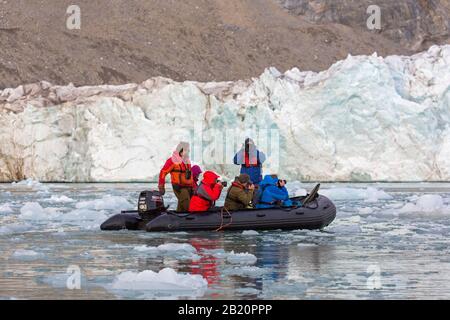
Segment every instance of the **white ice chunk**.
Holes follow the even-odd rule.
[[[227,256],[226,258],[227,262],[234,264],[242,264],[246,265],[247,264],[251,264],[249,265],[256,263],[257,259],[258,258],[254,255],[249,253],[234,253],[234,251],[231,251]]]
[[[363,208],[358,208],[358,213],[364,215],[368,215],[373,213],[374,211],[375,210],[371,207],[361,207]]]
[[[50,220],[55,219],[59,214],[56,208],[46,208],[44,209],[39,203],[35,202],[28,202],[20,209],[20,213],[19,218],[23,220],[31,220],[35,221]]]
[[[12,182],[12,184],[13,186],[24,187],[32,188],[34,190],[46,192],[50,191],[49,190],[49,188],[43,184],[30,178],[27,179],[19,182]]]
[[[23,224],[16,223],[12,224],[4,225],[0,226],[0,235],[11,234],[22,233],[28,231],[33,228],[33,226],[29,224]]]
[[[253,266],[244,266],[240,267],[236,267],[224,270],[224,273],[228,275],[234,276],[253,277],[260,277],[268,272],[268,270],[259,267]]]
[[[71,198],[64,195],[59,196],[55,195],[52,195],[51,198],[47,199],[46,201],[54,203],[70,203],[75,201],[75,200]]]
[[[297,246],[299,248],[310,248],[317,247],[317,244],[311,243],[298,243]]]
[[[39,259],[45,256],[41,253],[31,250],[19,249],[13,253],[12,257],[17,259],[26,260],[32,260]]]
[[[307,194],[307,190],[304,188],[302,183],[298,181],[294,181],[286,184],[286,188],[288,189],[289,194],[291,197],[298,196],[303,196]]]
[[[184,243],[166,243],[156,247],[148,246],[143,245],[134,247],[134,250],[143,253],[151,255],[160,256],[167,256],[177,258],[182,260],[187,259],[193,260],[197,260],[200,258],[197,254],[196,255],[197,251],[192,245]]]
[[[130,204],[127,199],[123,197],[117,196],[106,195],[99,199],[92,200],[80,202],[76,204],[76,208],[81,209],[104,210],[123,210],[132,209],[133,205]]]
[[[392,199],[392,196],[382,190],[379,190],[373,187],[369,187],[365,189],[353,188],[348,188],[337,188],[323,189],[319,192],[325,196],[333,200],[365,200],[368,202],[375,202],[379,200],[383,200]]]
[[[7,203],[3,203],[5,204],[0,204],[0,213],[11,213],[15,211],[11,208],[11,204]]]
[[[446,214],[450,214],[450,206],[444,204],[444,200],[440,195],[436,194],[428,194],[419,196],[415,204],[410,202],[406,203],[403,207],[398,210],[399,213],[433,213]]]
[[[246,230],[242,232],[242,235],[248,236],[252,236],[259,235],[259,233],[257,231],[253,230]]]
[[[122,273],[117,276],[112,284],[112,289],[115,290],[137,291],[150,293],[155,296],[168,294],[171,295],[192,296],[199,297],[203,296],[207,288],[207,280],[200,275],[182,274],[177,272],[171,268],[165,268],[157,273],[150,270],[146,270],[141,272],[137,272],[127,271]]]

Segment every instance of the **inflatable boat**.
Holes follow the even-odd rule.
[[[322,195],[317,195],[314,200],[300,207],[281,207],[266,209],[248,209],[228,212],[220,208],[216,208],[208,212],[194,213],[190,213],[176,212],[168,210],[152,213],[145,213],[137,211],[125,211],[111,217],[101,225],[101,230],[120,230],[124,229],[133,230],[144,230],[149,232],[170,231],[235,230],[259,230],[282,229],[286,230],[301,229],[321,229],[329,225],[336,218],[336,207],[329,199]],[[302,201],[301,197],[291,199]]]

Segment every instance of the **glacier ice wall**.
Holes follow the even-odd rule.
[[[271,161],[265,165],[265,173],[277,172],[289,179],[333,181],[450,181],[450,46],[432,46],[428,51],[408,57],[349,56],[322,73],[302,72],[295,68],[283,74],[272,68],[267,69],[260,77],[245,81],[213,83],[184,82],[180,83],[164,78],[152,78],[141,84],[89,87],[53,86],[45,81],[0,91],[0,182],[29,178],[45,181],[91,182],[96,181],[140,181],[155,180],[161,166],[179,140],[190,140],[193,144],[192,157],[204,166],[228,177],[234,176],[239,169],[231,163],[231,153],[241,145],[232,139],[224,146],[230,134],[240,138],[252,133],[261,137],[269,131],[269,143],[261,145]]]

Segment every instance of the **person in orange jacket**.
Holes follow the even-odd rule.
[[[191,200],[189,208],[189,212],[197,212],[206,211],[213,207],[216,200],[220,197],[223,186],[218,180],[219,176],[215,173],[211,171],[206,171],[203,176],[203,179]]]
[[[180,142],[170,158],[165,163],[159,174],[159,180],[158,187],[161,195],[165,195],[165,179],[168,174],[170,174],[172,186],[175,194],[178,200],[177,211],[182,212],[188,212],[190,200],[193,192],[193,184],[194,186],[189,155],[189,143],[185,142]]]

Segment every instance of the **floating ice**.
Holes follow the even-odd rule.
[[[123,197],[117,196],[105,195],[101,199],[97,199],[93,200],[80,202],[76,204],[76,208],[81,209],[106,210],[123,210],[132,209],[133,205],[130,204],[127,199]]]
[[[224,270],[224,273],[228,275],[236,276],[251,277],[260,277],[269,271],[267,270],[259,267],[253,266],[244,266],[240,267],[235,267],[227,269]]]
[[[105,221],[108,217],[104,211],[97,211],[86,209],[76,209],[65,213],[60,211],[65,208],[43,208],[38,202],[27,202],[20,210],[19,219],[29,221],[40,223],[47,223],[50,221],[54,223],[62,223],[80,227],[86,230],[98,229],[101,223]]]
[[[434,194],[428,194],[419,196],[415,204],[410,202],[405,204],[405,205],[397,211],[400,213],[410,213],[408,212],[417,213],[433,213],[450,214],[450,206],[444,204],[444,200],[440,195]]]
[[[173,296],[187,296],[200,297],[204,295],[208,285],[207,280],[200,275],[183,274],[177,273],[173,268],[165,268],[157,273],[150,270],[146,270],[141,272],[137,272],[127,271],[120,274],[116,277],[111,286],[112,290],[119,290],[144,292],[155,296],[155,297],[168,295]]]
[[[294,181],[286,184],[286,188],[288,189],[289,194],[291,197],[298,196],[303,196],[307,194],[307,190],[304,188],[302,183],[298,181]]]
[[[42,258],[44,255],[35,251],[31,250],[19,249],[13,253],[12,257],[16,259],[25,260],[33,260]]]
[[[333,237],[336,235],[333,233],[317,231],[309,231],[307,234],[307,236],[319,237],[323,237],[327,238],[329,237]]]
[[[258,295],[260,292],[261,291],[253,288],[239,288],[235,290],[237,291],[236,292],[243,295]]]
[[[162,251],[163,252],[174,252],[172,251],[181,252],[194,253],[197,251],[196,250],[192,245],[184,243],[166,243],[168,244],[163,244],[159,246],[158,245],[158,250]]]
[[[334,225],[329,228],[329,231],[333,232],[333,233],[338,235],[343,234],[348,234],[361,233],[362,231],[361,227],[357,224],[342,224],[340,225]]]
[[[311,243],[298,243],[297,246],[299,248],[310,248],[317,247],[317,244]]]
[[[246,230],[242,232],[242,235],[250,236],[259,235],[259,233],[257,231],[253,230]]]
[[[140,245],[142,246],[137,246],[133,248],[133,250],[144,253],[152,254],[156,255],[160,253],[160,252],[157,247],[153,247],[144,245]],[[121,246],[119,247],[123,247],[125,246]],[[114,246],[117,247],[117,246],[118,245]]]
[[[169,256],[184,260],[184,259],[197,260],[200,258],[196,253],[197,251],[192,245],[184,243],[166,243],[168,244],[163,244],[156,247],[148,246],[143,245],[134,247],[134,250],[143,253],[160,256]]]
[[[11,204],[7,203],[5,203],[0,205],[0,213],[11,213],[15,211],[11,208]]]
[[[228,253],[223,249],[203,249],[202,252],[203,254],[212,256],[216,258],[226,258],[226,257]]]
[[[26,187],[30,188],[34,190],[46,192],[50,191],[49,190],[49,188],[43,184],[30,178],[27,179],[19,182],[12,182],[12,185],[15,186],[22,187]]]
[[[254,255],[249,253],[234,253],[234,251],[229,252],[226,257],[227,262],[234,264],[252,264],[256,263],[257,259],[258,258]]]
[[[44,209],[39,203],[35,202],[28,202],[20,209],[20,213],[19,218],[23,220],[31,220],[35,221],[50,220],[55,219],[59,214],[56,208],[46,208]]]
[[[69,221],[90,220],[97,220],[102,219],[103,222],[107,217],[106,214],[102,211],[97,211],[86,209],[76,209],[64,214],[59,215],[59,220],[64,221]]]
[[[59,196],[55,195],[52,195],[51,198],[44,200],[46,201],[54,203],[70,203],[75,201],[75,200],[64,195]]]
[[[23,233],[33,228],[33,226],[29,224],[21,224],[16,223],[12,224],[4,225],[0,226],[0,235],[10,234]]]
[[[371,207],[360,207],[362,208],[358,208],[358,213],[364,215],[368,215],[373,213],[374,211],[375,210]]]
[[[373,187],[369,187],[365,189],[351,188],[338,188],[322,189],[319,193],[333,200],[365,200],[368,202],[375,202],[379,200],[383,200],[392,199],[392,196],[388,194],[382,190],[379,190]]]

